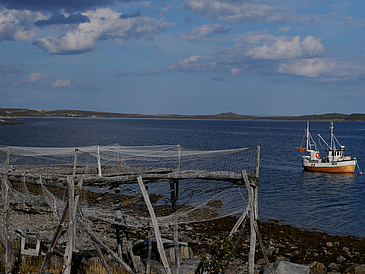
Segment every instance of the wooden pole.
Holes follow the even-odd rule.
[[[144,199],[150,214],[155,233],[157,243],[157,247],[164,267],[167,274],[171,274],[171,270],[168,263],[166,255],[164,249],[162,241],[158,223],[154,210],[151,203],[147,192],[144,186],[143,181],[141,176],[140,175],[137,179],[140,188]]]
[[[258,218],[258,187],[259,171],[260,153],[260,146],[257,146],[256,157],[256,167],[254,176],[257,180],[254,189],[254,199],[255,215],[255,219],[257,222]]]
[[[231,231],[229,235],[230,239],[232,237],[234,233],[238,230],[239,227],[246,218],[250,210],[250,209],[249,205],[248,205],[243,213],[237,221],[235,225]]]
[[[68,233],[66,248],[64,258],[64,266],[63,264],[65,274],[71,274],[72,255],[75,250],[76,234],[76,210],[78,205],[79,197],[83,181],[83,176],[79,175],[77,183],[75,187],[75,180],[74,176],[68,176],[67,178],[69,189],[69,210],[70,212],[69,216],[68,229],[67,233]]]
[[[45,274],[45,272],[48,266],[48,264],[54,251],[55,247],[57,242],[60,237],[62,231],[64,227],[64,225],[68,217],[69,211],[69,205],[68,202],[65,208],[61,220],[61,221],[57,229],[49,246],[44,260],[39,271],[39,274]]]
[[[256,166],[254,176],[255,177],[258,179],[259,178],[259,174],[260,158],[260,146],[256,146],[257,150],[256,151]]]
[[[11,257],[12,251],[12,238],[10,233],[9,220],[10,209],[9,196],[9,187],[4,179],[3,187],[4,203],[4,212],[3,219],[4,225],[5,255],[4,259],[5,263],[5,273],[9,273],[11,272],[12,260],[12,255]]]
[[[173,234],[174,245],[175,257],[175,274],[179,274],[180,270],[180,252],[179,248],[178,231],[178,221],[177,216],[174,217]],[[178,197],[178,193],[179,181],[177,180],[173,180],[175,181],[170,182],[171,194],[172,210],[173,214],[177,211],[177,207],[176,205]],[[177,165],[176,169],[179,171],[180,170],[181,160],[181,147],[182,146],[178,145],[178,154]]]
[[[110,268],[105,260],[105,259],[99,246],[94,242],[93,244],[97,252],[101,262],[103,265],[108,274],[112,274],[112,272]]]
[[[103,265],[105,269],[108,274],[112,274],[112,272],[106,261],[98,244],[94,241],[93,240],[93,244],[97,252],[101,262]],[[82,220],[86,221],[83,213],[81,208],[79,204],[78,204],[77,208],[80,216]]]
[[[74,211],[75,213],[74,188],[74,178],[70,176],[67,177],[68,186],[69,190],[68,191],[69,213],[68,227],[67,234],[67,242],[64,256],[63,273],[68,274],[72,273],[71,272],[72,255],[73,251],[73,244],[75,235],[74,234],[75,219],[74,218],[75,216]]]
[[[138,273],[137,265],[135,259],[135,257],[133,251],[133,247],[130,238],[125,218],[125,216],[122,216],[122,203],[121,199],[119,186],[116,190],[115,196],[114,198],[116,219],[115,217],[116,224],[117,244],[117,250],[118,254],[122,260],[123,235],[123,231],[125,233],[128,246],[129,246],[129,253],[132,261],[133,267]]]
[[[118,262],[123,266],[128,273],[133,274],[134,274],[133,270],[123,261],[119,258],[119,256],[106,245],[95,236],[87,224],[88,223],[86,223],[78,217],[77,216],[77,220],[81,227],[89,236],[93,241],[106,251]]]
[[[150,274],[151,261],[152,253],[152,230],[151,225],[149,219],[147,221],[148,236],[147,249],[147,261],[146,270],[146,274]],[[146,191],[148,191],[148,183],[145,184]],[[147,210],[148,212],[148,209]]]
[[[115,216],[116,226],[117,246],[117,252],[120,258],[122,259],[123,236],[123,227],[121,224],[122,220],[121,211],[121,205],[120,192],[119,185],[115,190],[114,205],[115,203]]]
[[[173,233],[174,248],[175,256],[175,274],[179,274],[180,268],[180,255],[179,248],[178,233],[178,229],[177,216],[174,216]],[[177,192],[176,186],[177,188],[178,181],[171,181],[170,184],[171,197],[172,209],[173,214],[177,211],[176,204],[178,192],[177,194],[176,190]]]
[[[8,147],[8,151],[5,168],[4,175],[3,187],[4,209],[3,219],[4,225],[4,229],[5,253],[4,257],[5,265],[5,273],[9,273],[11,272],[12,260],[12,238],[10,232],[9,217],[10,211],[9,190],[9,185],[10,183],[7,178],[9,168],[10,160],[10,147]]]
[[[254,261],[256,242],[256,232],[254,226],[255,222],[255,218],[254,199],[254,192],[251,185],[249,181],[245,170],[243,170],[242,173],[242,177],[245,183],[248,195],[248,205],[250,217],[250,246],[248,260],[248,274],[254,274]]]
[[[97,146],[97,155],[98,171],[98,177],[102,177],[101,163],[100,152],[100,148],[101,147]]]

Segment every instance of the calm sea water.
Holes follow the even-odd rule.
[[[275,220],[306,229],[313,229],[331,234],[350,235],[365,237],[365,175],[360,175],[357,168],[355,174],[333,174],[304,172],[301,166],[301,154],[295,147],[300,145],[303,138],[306,122],[290,121],[255,121],[211,120],[169,120],[147,119],[126,119],[28,118],[23,120],[28,125],[16,126],[0,126],[0,146],[37,146],[76,147],[94,145],[109,145],[117,143],[121,145],[148,145],[179,144],[185,147],[200,149],[227,149],[249,147],[257,145],[261,146],[259,197],[259,217],[264,220]],[[365,123],[351,122],[335,122],[335,135],[342,145],[346,145],[346,154],[357,158],[360,168],[365,171]],[[310,126],[313,137],[319,132],[325,139],[329,139],[329,122],[311,122]]]

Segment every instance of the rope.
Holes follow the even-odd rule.
[[[318,136],[318,142],[322,150],[326,150],[327,149],[323,148],[321,141],[321,140]]]
[[[357,167],[359,171],[359,174],[362,174],[362,172],[359,167],[357,159],[355,157]]]

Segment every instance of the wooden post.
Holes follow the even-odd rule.
[[[180,255],[179,248],[178,233],[178,229],[177,216],[174,217],[173,232],[174,249],[175,255],[175,274],[179,274],[180,268]],[[176,204],[178,195],[177,191],[178,181],[171,181],[170,184],[171,197],[172,209],[172,214],[174,214],[177,210]]]
[[[78,149],[75,149],[74,163],[73,172],[73,173],[74,178],[76,174],[77,162],[77,155]]]
[[[174,219],[175,224],[173,226],[173,238],[174,242],[175,260],[175,274],[179,274],[180,270],[180,252],[179,248],[178,231],[178,223],[177,216],[175,216]],[[176,204],[178,197],[178,193],[179,181],[177,180],[173,180],[175,181],[170,182],[171,195],[172,209],[173,215],[177,210]],[[178,145],[178,153],[177,166],[177,170],[180,170],[181,158],[181,147],[182,146]]]
[[[244,180],[248,195],[248,205],[250,217],[250,246],[248,260],[248,274],[254,274],[254,258],[255,254],[256,238],[256,232],[254,226],[256,219],[255,221],[254,196],[254,192],[251,185],[249,181],[245,170],[243,170],[242,173],[243,180]]]
[[[254,176],[258,181],[259,177],[259,170],[260,150],[260,146],[257,146],[256,157],[256,167]],[[257,222],[258,218],[258,185],[256,185],[256,187],[254,189],[254,198],[255,198],[254,202],[255,212],[255,219]]]
[[[125,218],[125,216],[122,216],[122,203],[120,195],[120,191],[119,186],[116,189],[115,197],[114,198],[116,219],[115,217],[116,224],[117,244],[117,250],[118,254],[122,260],[123,235],[123,231],[125,233],[128,246],[129,246],[129,253],[132,261],[133,267],[138,273],[137,265],[135,261],[135,257],[133,251],[133,247],[130,238]]]
[[[259,168],[260,164],[259,166],[260,160],[260,146],[256,146],[257,149],[256,154],[256,164],[255,173],[252,175],[258,179],[259,177]]]
[[[77,183],[75,187],[74,176],[68,176],[67,178],[69,189],[69,216],[68,229],[67,234],[68,232],[68,238],[64,258],[64,274],[70,274],[71,272],[72,255],[75,250],[76,228],[76,211],[78,204],[80,193],[83,182],[83,178],[80,174]]]
[[[68,217],[69,211],[69,205],[68,202],[65,208],[61,220],[61,221],[57,229],[49,246],[44,260],[39,271],[39,274],[45,274],[45,272],[48,266],[48,264],[54,251],[56,244],[59,238],[64,227],[64,225]]]
[[[147,192],[144,186],[143,181],[141,176],[140,175],[137,179],[140,188],[144,199],[150,214],[155,233],[157,243],[157,247],[164,267],[167,274],[171,274],[171,270],[168,263],[166,255],[164,249],[160,233],[158,222],[153,208],[151,203]]]
[[[12,260],[12,255],[11,257],[12,251],[12,238],[10,233],[9,220],[10,207],[9,196],[9,186],[7,185],[6,178],[5,178],[3,183],[4,211],[3,219],[4,225],[5,254],[4,258],[5,264],[5,273],[9,273],[11,272]]]
[[[100,153],[100,149],[98,145],[97,147],[97,155],[98,171],[98,176],[101,177],[102,177],[101,162]]]
[[[114,202],[115,208],[115,216],[116,226],[117,246],[117,252],[120,258],[122,259],[123,236],[123,227],[121,224],[122,220],[121,211],[121,206],[120,191],[119,187],[121,186],[118,186],[115,190]]]
[[[178,151],[177,166],[177,170],[180,170],[181,158],[181,145],[177,145]]]
[[[249,205],[248,205],[243,213],[237,221],[235,225],[231,231],[229,235],[230,239],[233,235],[237,230],[242,223],[246,218],[248,214],[250,209]]]
[[[8,173],[10,161],[10,147],[8,147],[8,151],[5,168],[4,175],[3,187],[4,211],[3,218],[4,226],[5,256],[4,254],[5,268],[5,273],[9,273],[11,272],[12,260],[12,238],[10,233],[9,218],[10,211],[9,190],[10,185],[9,187],[10,182],[8,182]]]
[[[101,262],[103,265],[105,269],[108,274],[112,274],[112,272],[106,261],[98,244],[94,241],[93,240],[93,244],[97,252]],[[86,222],[84,215],[81,208],[79,204],[78,203],[77,207],[79,214],[80,215],[82,220]],[[85,223],[87,227],[87,223]]]
[[[68,226],[67,235],[67,242],[64,256],[63,273],[68,274],[72,273],[71,272],[71,268],[73,248],[74,236],[75,238],[74,231],[75,233],[74,227],[75,225],[74,220],[75,222],[74,215],[75,204],[74,197],[74,178],[70,176],[67,177],[68,187],[68,192],[69,214]]]
[[[110,268],[105,260],[105,259],[99,246],[94,242],[93,243],[93,244],[97,252],[101,262],[103,265],[108,274],[112,274],[112,272]]]
[[[146,270],[146,274],[150,274],[151,261],[152,253],[152,230],[151,225],[149,219],[147,221],[148,236],[147,247],[147,259]],[[146,191],[148,191],[148,183],[145,184]],[[148,212],[148,209],[147,210]]]
[[[106,251],[118,262],[123,266],[128,273],[133,274],[134,274],[133,270],[123,261],[120,259],[118,255],[114,252],[106,245],[95,236],[87,224],[87,223],[78,217],[77,216],[77,220],[81,227],[89,236],[93,241]]]

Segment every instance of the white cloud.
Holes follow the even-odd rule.
[[[365,75],[365,68],[354,63],[348,62],[341,62],[333,59],[327,58],[313,58],[309,59],[305,59],[297,60],[290,62],[286,63],[282,63],[279,65],[278,72],[287,74],[303,76],[311,77],[315,77],[324,76],[328,79],[334,79],[339,80],[343,79],[347,80],[350,77],[355,77],[359,75]]]
[[[224,20],[232,22],[255,22],[259,21],[268,22],[281,22],[287,20],[298,20],[300,16],[294,16],[287,12],[285,6],[274,6],[259,4],[255,1],[215,0],[185,0],[185,4],[181,7],[186,10],[190,10],[198,14],[201,14],[211,20]]]
[[[184,34],[179,37],[184,40],[187,40],[192,42],[196,42],[202,39],[203,38],[210,38],[212,35],[217,34],[228,33],[230,29],[226,29],[221,25],[220,24],[216,24],[212,27],[208,24],[194,28],[189,35],[185,34]]]
[[[103,8],[82,13],[89,18],[90,22],[79,24],[77,28],[71,29],[64,35],[60,37],[48,37],[36,40],[34,44],[52,54],[73,54],[92,51],[95,45],[98,40],[110,40],[122,43],[126,40],[131,39],[137,39],[144,38],[155,39],[155,35],[165,30],[173,25],[172,23],[168,23],[148,17],[142,16],[123,18],[121,16],[122,14],[107,8]]]
[[[280,27],[278,30],[281,32],[288,32],[291,28],[287,26],[285,27]]]
[[[64,87],[71,86],[72,84],[72,79],[66,79],[58,78],[54,84],[53,83],[52,87],[56,87],[56,88],[60,87]]]
[[[253,48],[247,51],[246,55],[256,59],[279,59],[296,58],[314,56],[319,54],[324,51],[324,46],[321,44],[320,39],[317,39],[312,36],[308,36],[300,42],[300,36],[296,36],[290,40],[285,38],[279,39],[270,45],[265,45]]]
[[[245,44],[239,44],[229,48],[222,48],[214,54],[207,56],[193,56],[178,61],[178,63],[170,65],[166,70],[172,70],[188,72],[196,72],[213,71],[226,72],[234,75],[258,73],[259,74],[286,74],[307,77],[320,81],[347,81],[356,77],[365,77],[365,68],[353,62],[342,62],[333,58],[311,57],[312,56],[320,55],[324,50],[323,45],[316,39],[310,36],[300,41],[299,36],[286,40],[282,37],[276,37],[276,42],[273,36],[266,37],[273,45],[253,48],[252,55],[256,57],[256,60],[246,54],[250,51]],[[260,41],[265,39],[251,39],[256,41]],[[249,35],[248,39],[254,38]]]
[[[33,12],[26,10],[11,10],[4,8],[0,8],[0,41],[6,40],[27,41],[31,41],[38,35],[34,28],[34,21],[46,19],[47,18],[38,12]]]
[[[39,81],[40,80],[45,79],[50,77],[50,76],[46,74],[36,73],[30,73],[32,74],[28,75],[26,82],[31,83],[35,83]]]

